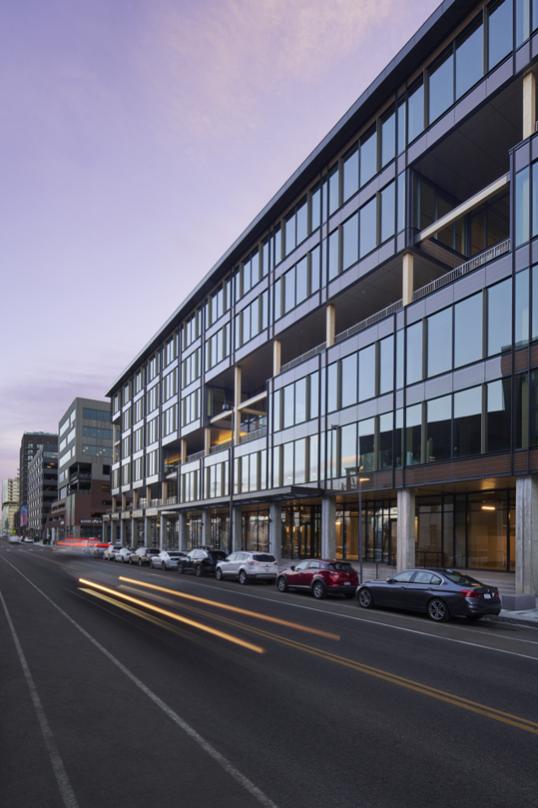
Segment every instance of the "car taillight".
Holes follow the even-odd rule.
[[[472,589],[465,589],[467,590],[462,590],[460,593],[462,597],[469,598],[478,598],[480,597],[480,593],[476,590]]]

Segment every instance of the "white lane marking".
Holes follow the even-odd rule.
[[[182,718],[97,640],[32,581],[7,559],[2,559],[8,564],[90,642],[181,729],[185,734],[201,747],[203,751],[220,765],[224,770],[262,805],[266,808],[277,808],[276,804],[248,778],[243,774],[222,754],[209,742],[202,737],[189,723]],[[76,803],[68,805],[71,807],[76,808]]]
[[[287,605],[297,608],[316,612],[321,614],[364,623],[432,638],[443,641],[456,643],[495,652],[523,658],[538,662],[538,657],[525,654],[456,638],[448,637],[416,629],[412,629],[404,626],[397,626],[380,621],[336,612],[330,612],[310,606],[294,603],[287,600],[281,603]],[[235,592],[239,595],[278,604],[280,601],[273,599],[242,592]],[[208,585],[204,585],[197,581],[196,586],[201,586],[214,592],[218,588]],[[159,575],[155,577],[165,578],[165,576]],[[511,639],[500,635],[496,635],[506,639]],[[520,641],[528,642],[525,639]]]
[[[78,808],[78,803],[48,721],[31,672],[3,594],[0,591],[0,599],[24,675],[47,750],[63,803],[66,808]]]

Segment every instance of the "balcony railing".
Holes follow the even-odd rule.
[[[254,430],[241,436],[240,441],[241,444],[253,441],[266,436],[267,434],[267,425],[256,430]]]
[[[450,284],[459,278],[492,261],[510,251],[511,244],[510,239],[507,239],[477,255],[433,281],[427,284],[414,292],[413,299],[418,300],[445,286]]]
[[[325,341],[319,345],[313,348],[299,356],[282,365],[280,371],[281,373],[297,366],[320,353],[324,350],[326,346]]]
[[[178,500],[177,496],[172,496],[165,498],[164,503],[166,505],[173,505],[177,504]]]
[[[222,443],[211,446],[209,452],[210,455],[215,454],[221,451],[226,450],[231,446],[232,442],[231,438],[230,440],[227,441]]]
[[[139,498],[138,503],[138,508],[145,508],[147,505],[147,498]]]
[[[401,298],[388,306],[336,335],[335,340],[335,344],[341,342],[373,325],[400,310],[404,304]]]
[[[160,498],[152,498],[150,501],[151,507],[159,507],[162,503],[162,499]]]
[[[186,463],[203,458],[205,454],[205,450],[202,450],[189,455],[188,454],[185,461]]]

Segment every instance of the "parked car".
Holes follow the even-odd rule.
[[[306,559],[280,572],[276,580],[277,587],[280,592],[284,592],[290,589],[309,590],[316,599],[321,599],[330,594],[342,594],[348,598],[353,598],[358,582],[358,574],[349,562],[333,560]]]
[[[133,552],[135,548],[122,546],[113,552],[113,559],[115,562],[126,563],[128,562],[129,557]]]
[[[150,561],[150,567],[159,568],[163,570],[172,569],[177,570],[180,559],[186,558],[188,554],[175,550],[161,550],[158,555],[152,554]]]
[[[223,560],[217,562],[215,573],[217,580],[221,580],[224,578],[233,578],[237,580],[242,584],[246,584],[248,581],[263,580],[274,582],[278,572],[278,568],[275,557],[271,554],[259,552],[238,551],[229,555]]]
[[[386,580],[371,580],[358,587],[356,594],[359,605],[363,608],[378,606],[426,613],[434,622],[443,622],[454,616],[462,616],[472,619],[478,619],[486,615],[498,615],[502,607],[501,599],[497,588],[480,582],[470,576],[453,569],[437,569],[411,569],[403,571]]]
[[[20,536],[16,535],[10,535],[8,539],[8,543],[11,544],[18,544],[22,543],[22,539]]]
[[[118,551],[122,548],[122,544],[109,544],[107,548],[104,549],[103,557],[105,560],[114,561],[114,553]]]
[[[91,555],[95,558],[104,558],[104,554],[110,545],[106,542],[97,542],[91,551]]]
[[[149,565],[152,557],[158,555],[160,551],[158,548],[139,547],[128,556],[128,564],[137,564],[141,566],[145,564]]]
[[[224,551],[206,546],[195,548],[188,553],[185,558],[179,559],[178,572],[183,573],[192,573],[200,577],[204,575],[214,575],[217,563],[225,559],[227,554]]]
[[[27,536],[23,538],[23,543],[34,543],[34,539],[31,537]]]

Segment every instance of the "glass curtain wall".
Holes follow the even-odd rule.
[[[259,509],[261,510],[241,513],[242,529],[242,550],[255,551],[268,552],[269,548],[269,518],[268,509]]]
[[[293,504],[283,506],[281,515],[282,523],[282,556],[288,558],[298,558],[321,557],[321,506],[317,504],[313,505],[302,505]]]
[[[363,561],[392,565],[395,563],[396,551],[397,511],[395,500],[381,500],[377,501],[362,501],[362,525]],[[358,502],[348,502],[337,506],[336,515],[336,558],[357,561],[359,557],[359,551]]]

